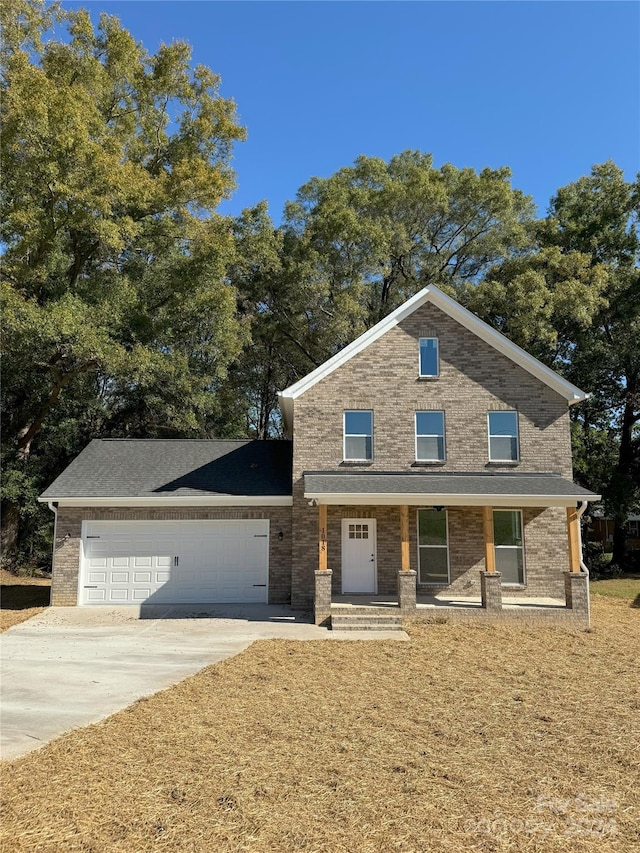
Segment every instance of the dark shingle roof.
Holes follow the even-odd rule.
[[[595,494],[558,475],[542,473],[444,473],[423,472],[409,473],[346,472],[304,472],[305,494],[369,494],[458,495],[494,495],[575,497],[584,499],[595,498]]]
[[[149,440],[95,439],[87,446],[46,490],[41,497],[48,499],[94,497],[188,497],[212,495],[287,496],[292,494],[292,447],[289,441],[227,440]]]

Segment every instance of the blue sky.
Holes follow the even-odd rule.
[[[640,167],[640,5],[636,2],[409,2],[215,2],[211,0],[100,0],[78,3],[65,0],[65,8],[87,7],[97,19],[101,10],[115,15],[151,53],[161,43],[183,38],[193,46],[193,61],[206,64],[222,77],[221,94],[234,98],[249,139],[236,147],[234,161],[239,187],[220,212],[234,214],[266,198],[273,218],[279,222],[283,206],[311,176],[328,176],[362,154],[387,158],[409,147],[433,153],[436,167],[448,161],[457,167],[512,167],[514,186],[533,196],[543,215],[555,190],[589,172],[592,165],[613,158],[631,181]]]

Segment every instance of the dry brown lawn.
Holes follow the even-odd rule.
[[[429,625],[413,628],[411,642],[308,642],[266,641],[100,723],[61,738],[37,752],[4,765],[3,851],[110,853],[225,853],[233,851],[305,851],[311,853],[427,853],[431,851],[638,851],[640,843],[640,791],[638,771],[640,613],[627,601],[601,598],[594,601],[592,632],[542,627]]]
[[[51,580],[43,578],[34,577],[16,576],[5,570],[0,570],[0,632],[16,624],[23,622],[44,610],[49,604]]]

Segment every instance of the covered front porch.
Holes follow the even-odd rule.
[[[356,474],[338,472],[305,474],[305,496],[316,509],[318,521],[318,562],[315,574],[315,623],[329,625],[338,618],[397,613],[405,619],[441,619],[531,618],[551,620],[568,617],[588,625],[588,576],[582,563],[579,520],[588,500],[598,497],[555,475]]]

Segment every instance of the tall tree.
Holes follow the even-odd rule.
[[[484,169],[480,174],[469,168],[459,169],[447,164],[436,170],[431,155],[409,149],[386,162],[378,158],[358,157],[353,167],[343,168],[328,179],[314,178],[300,189],[295,203],[287,205],[285,228],[295,233],[315,255],[318,276],[335,302],[348,296],[351,309],[356,308],[356,327],[365,327],[382,318],[420,288],[430,283],[454,291],[464,282],[478,280],[489,266],[528,245],[528,226],[533,220],[532,201],[510,185],[510,169]]]
[[[568,375],[592,393],[592,398],[575,412],[576,420],[584,447],[597,458],[594,426],[606,429],[612,436],[617,446],[615,463],[603,491],[605,507],[615,520],[612,563],[624,567],[626,558],[626,518],[631,511],[640,511],[640,236],[637,229],[640,212],[640,178],[634,183],[626,182],[622,172],[612,161],[593,167],[591,174],[561,189],[552,200],[548,220],[541,236],[543,241],[560,248],[564,252],[579,251],[589,257],[592,268],[606,270],[609,284],[590,325],[577,331]]]
[[[491,269],[483,281],[463,293],[465,303],[485,319],[592,395],[589,400],[572,408],[575,472],[583,484],[603,494],[605,510],[615,518],[613,563],[625,565],[625,523],[628,513],[640,509],[640,240],[638,228],[640,185],[626,182],[620,168],[609,162],[593,167],[591,174],[559,190],[552,200],[547,218],[537,223],[537,245]]]
[[[224,274],[234,250],[231,225],[214,211],[234,187],[230,156],[234,142],[244,137],[232,102],[219,96],[219,78],[204,66],[190,66],[190,48],[181,42],[161,46],[152,56],[112,16],[102,15],[95,29],[86,11],[66,12],[37,0],[8,0],[2,6],[2,230],[3,383],[5,483],[5,520],[16,520],[16,507],[27,507],[26,483],[40,480],[31,457],[45,427],[58,437],[85,434],[84,430],[59,431],[60,418],[100,417],[102,434],[206,434],[208,418],[216,413],[212,393],[243,345],[244,329],[237,319],[235,290]],[[54,25],[67,27],[66,39],[55,37]]]
[[[408,150],[386,162],[377,158],[359,157],[355,164],[326,179],[314,178],[300,189],[295,202],[287,204],[283,226],[275,230],[263,205],[245,213],[236,223],[237,259],[230,276],[241,295],[241,307],[250,317],[252,343],[234,369],[231,385],[248,403],[250,429],[259,437],[279,429],[276,392],[317,366],[430,281],[455,292],[467,281],[475,281],[487,267],[525,246],[533,216],[531,201],[511,188],[508,169],[476,171],[445,166],[435,169],[430,155]]]

